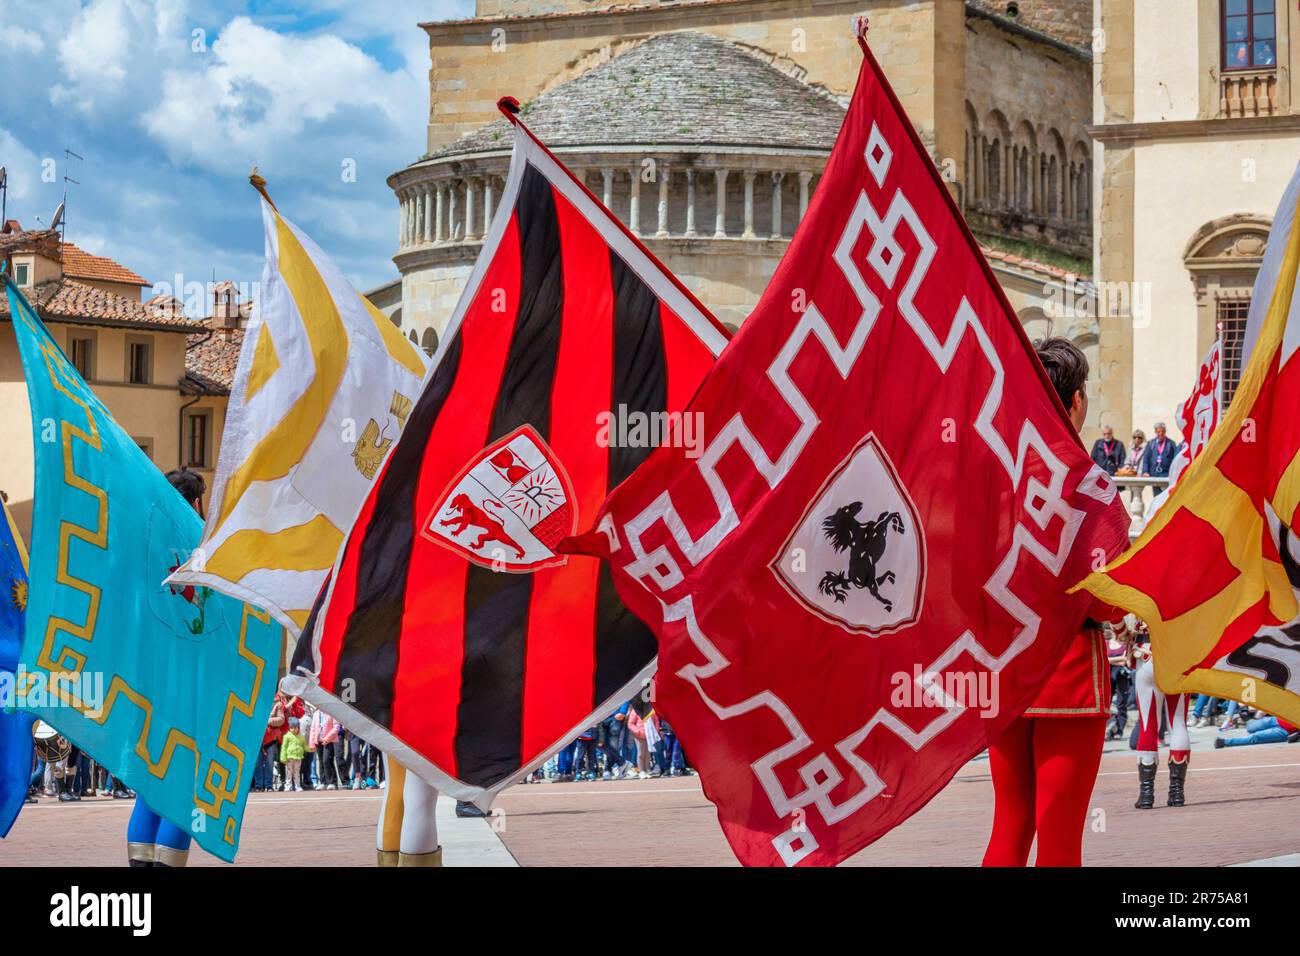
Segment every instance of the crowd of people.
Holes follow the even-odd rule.
[[[333,717],[295,697],[277,694],[253,776],[252,792],[377,789],[386,786],[384,762],[378,748],[342,727]],[[602,721],[586,729],[525,778],[524,783],[651,779],[695,774],[671,725],[638,696]],[[1188,713],[1188,727],[1218,726],[1215,748],[1300,741],[1300,728],[1237,702],[1199,695]],[[126,800],[135,794],[74,746],[66,758],[50,763],[37,756],[33,767],[29,803],[42,795],[69,802],[96,795]],[[1130,738],[1130,748],[1137,747],[1136,688],[1132,656],[1121,646],[1113,645],[1110,659],[1113,696],[1107,739]]]
[[[377,747],[343,728],[335,718],[300,699],[277,692],[263,737],[262,745],[251,788],[253,792],[275,791],[298,792],[309,790],[375,789],[385,787],[385,771],[382,754]]]
[[[526,777],[526,783],[637,779],[694,775],[675,731],[642,697],[638,695],[604,720],[586,729],[543,765]]]
[[[1181,444],[1168,436],[1165,422],[1157,422],[1154,427],[1154,438],[1148,442],[1144,430],[1135,429],[1128,447],[1115,437],[1113,427],[1107,425],[1102,427],[1102,436],[1094,442],[1091,454],[1092,460],[1110,475],[1120,477],[1168,477],[1173,460]]]
[[[343,728],[337,720],[299,698],[277,693],[255,766],[251,790],[255,792],[287,792],[378,789],[386,786],[384,760],[379,748]],[[524,783],[596,781],[694,775],[672,726],[638,696],[580,734],[524,779]],[[41,795],[67,802],[95,796],[129,799],[136,795],[84,753],[65,743],[66,756],[47,761],[36,753],[27,802],[36,802]]]
[[[1191,728],[1217,727],[1218,733],[1212,745],[1217,749],[1267,743],[1300,742],[1300,729],[1286,721],[1238,702],[1201,694],[1196,696],[1186,715],[1186,725]],[[1137,749],[1138,732],[1137,719],[1130,719],[1130,713],[1137,710],[1136,662],[1132,649],[1118,642],[1112,642],[1108,648],[1112,690],[1111,715],[1106,734],[1108,740],[1122,739],[1128,735],[1130,749]],[[1141,647],[1150,640],[1144,625],[1133,617],[1133,641]],[[1169,732],[1167,714],[1163,714],[1160,736],[1163,743]]]

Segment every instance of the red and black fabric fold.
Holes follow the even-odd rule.
[[[617,707],[653,669],[657,645],[651,631],[622,605],[608,571],[595,558],[557,556],[556,563],[520,574],[468,560],[428,530],[449,492],[486,449],[527,425],[544,441],[571,486],[574,528],[583,528],[610,491],[643,461],[653,446],[604,440],[601,415],[659,417],[682,409],[726,339],[716,323],[631,235],[525,131],[520,132],[501,208],[449,329],[446,343],[343,548],[293,657],[292,674],[306,679],[304,695],[447,792],[469,800],[494,791],[537,763],[600,712]]]

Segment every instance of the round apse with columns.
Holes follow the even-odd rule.
[[[962,207],[973,227],[1042,242],[1080,256],[1090,256],[1092,169],[1090,148],[1081,138],[1069,144],[1055,126],[1018,116],[1013,123],[1001,110],[994,108],[981,115],[970,102],[966,103],[965,159],[966,179],[961,192]]]
[[[738,324],[752,309],[806,209],[844,117],[844,105],[823,90],[800,80],[797,66],[710,34],[680,31],[628,42],[620,53],[538,96],[523,108],[522,120],[724,323]],[[400,202],[399,250],[394,259],[403,276],[403,303],[408,322],[443,330],[493,217],[510,161],[511,126],[503,118],[391,175],[389,182]]]

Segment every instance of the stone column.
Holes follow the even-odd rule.
[[[743,238],[751,239],[755,238],[754,225],[754,205],[753,201],[754,183],[756,176],[756,171],[748,170],[743,173],[744,179],[744,225]]]
[[[1038,214],[1041,200],[1041,191],[1039,167],[1039,154],[1031,148],[1029,159],[1029,189],[1030,193],[1028,211],[1033,214]]]
[[[640,187],[641,183],[638,166],[634,163],[631,169],[631,176],[629,222],[629,229],[635,235],[640,235]]]
[[[454,242],[459,239],[459,225],[457,221],[457,199],[458,191],[456,182],[451,180],[448,184],[448,240]]]
[[[602,167],[601,171],[603,182],[603,193],[602,202],[608,208],[612,208],[614,168],[609,167]]]
[[[694,168],[688,168],[686,172],[687,182],[687,203],[685,236],[692,239],[697,236],[695,217],[695,172]]]
[[[666,163],[660,163],[659,168],[659,181],[656,236],[660,238],[669,236],[668,224],[669,202],[670,168]]]
[[[477,181],[475,177],[467,177],[465,181],[465,240],[469,241],[477,237],[474,200]]]
[[[809,185],[812,177],[812,173],[807,171],[798,173],[799,185],[799,221],[801,222],[806,213],[809,202]]]
[[[399,192],[397,195],[399,202],[399,248],[404,247],[406,240],[406,213],[405,200]]]
[[[442,183],[438,183],[435,187],[436,192],[435,225],[435,242],[443,242],[447,237],[447,231],[445,227],[445,208],[444,203],[445,187]]]
[[[782,198],[781,191],[784,172],[775,171],[770,174],[773,180],[772,193],[772,222],[771,239],[782,239]]]
[[[490,232],[493,215],[494,197],[494,178],[491,174],[484,177],[484,193],[483,204],[484,208],[483,229],[483,235],[485,239]]]
[[[1004,149],[1003,153],[1005,174],[1003,182],[1003,189],[1004,197],[1003,204],[1004,208],[1014,208],[1014,150],[1009,143]]]
[[[726,183],[729,173],[728,169],[716,169],[715,173],[716,189],[716,203],[715,238],[726,238]]]
[[[433,238],[433,204],[432,187],[426,184],[422,190],[422,196],[424,220],[423,241],[427,244],[432,242]]]

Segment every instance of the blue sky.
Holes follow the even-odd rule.
[[[381,3],[329,0],[308,4],[197,0],[0,0],[0,162],[9,173],[8,216],[37,229],[62,199],[65,170],[82,184],[68,187],[67,238],[92,252],[112,257],[154,282],[206,282],[228,278],[252,286],[261,273],[262,241],[256,195],[246,182],[252,164],[257,163],[281,212],[308,232],[363,290],[397,276],[391,257],[396,249],[398,206],[384,179],[425,152],[428,95],[428,41],[418,22],[472,16],[474,0],[385,0]],[[85,158],[65,166],[65,148]],[[355,181],[345,181],[344,170],[355,166]]]

